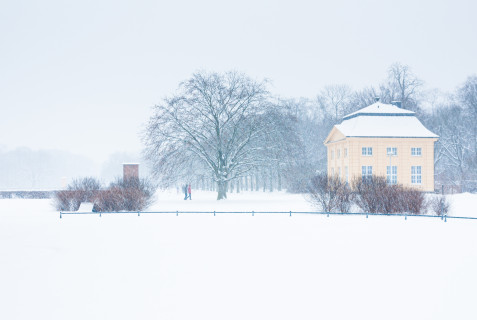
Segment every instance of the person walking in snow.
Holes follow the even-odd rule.
[[[188,193],[187,184],[184,184],[182,188],[183,191],[185,195],[184,200],[187,200],[188,196]]]
[[[187,189],[188,193],[188,196],[191,201],[191,184],[188,185],[188,191]]]

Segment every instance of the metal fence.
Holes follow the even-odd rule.
[[[214,216],[221,214],[245,214],[253,216],[257,214],[285,214],[290,216],[295,215],[325,215],[329,217],[334,215],[339,216],[364,216],[367,218],[370,216],[404,217],[405,221],[409,217],[432,218],[438,218],[445,222],[449,219],[460,219],[477,220],[477,217],[454,216],[442,215],[407,214],[373,213],[360,213],[356,212],[350,213],[321,212],[305,211],[130,211],[108,212],[89,212],[67,211],[59,211],[60,217],[61,219],[63,215],[98,215],[100,218],[102,215],[117,214],[137,214],[137,216],[141,216],[141,214],[174,214],[177,216],[184,214],[210,214]]]

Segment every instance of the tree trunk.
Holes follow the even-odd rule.
[[[273,173],[272,169],[269,169],[269,191],[272,192],[273,192]]]
[[[217,200],[227,199],[227,193],[226,195],[227,186],[227,182],[223,181],[218,181],[217,183],[217,187],[218,193]]]
[[[262,171],[263,183],[263,192],[267,191],[266,190],[266,185],[267,177],[265,171],[266,170]]]

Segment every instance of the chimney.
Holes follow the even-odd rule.
[[[380,98],[381,97],[375,97],[374,100],[375,98],[375,102],[379,102]]]
[[[392,101],[391,104],[399,108],[401,108],[401,101]]]
[[[139,164],[137,163],[123,163],[123,180],[135,179],[139,179]]]

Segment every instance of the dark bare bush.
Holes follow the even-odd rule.
[[[100,192],[97,197],[95,203],[94,210],[100,212],[125,211],[139,211],[144,209],[151,205],[156,188],[149,180],[133,178],[131,179],[118,179],[114,182],[110,184],[109,188]]]
[[[404,200],[402,201],[403,207],[400,212],[415,214],[419,214],[425,211],[427,205],[425,199],[425,194],[417,189],[411,188],[403,188],[402,194],[404,195]]]
[[[73,180],[68,186],[66,190],[59,191],[55,193],[54,200],[54,204],[57,210],[64,211],[77,211],[79,207],[82,202],[94,202],[96,197],[101,189],[101,183],[94,178],[90,177],[86,177]]]
[[[77,199],[78,197],[75,191],[65,190],[60,191],[56,192],[54,199],[54,205],[57,210],[62,211],[74,211],[78,210],[80,204]]]
[[[75,179],[69,184],[67,189],[73,191],[77,191],[80,202],[93,202],[98,192],[102,187],[100,182],[96,179],[92,177],[85,177],[83,178]]]
[[[450,210],[450,204],[447,198],[443,195],[439,195],[432,197],[429,202],[429,206],[430,208],[434,214],[439,216],[448,214]]]
[[[386,197],[385,193],[387,185],[385,178],[376,176],[372,176],[374,177],[364,180],[358,177],[352,180],[352,185],[354,192],[354,201],[357,206],[364,212],[375,213],[381,212],[385,212],[385,210],[390,210],[385,208],[385,201],[384,201]]]
[[[352,203],[351,198],[351,191],[349,187],[336,176],[330,177],[325,173],[314,176],[311,180],[308,189],[308,200],[317,206],[322,210],[326,212],[349,212]]]
[[[421,191],[411,188],[407,188],[401,185],[391,185],[387,184],[386,177],[374,176],[368,179],[355,178],[352,183],[354,192],[354,201],[359,208],[364,212],[375,213],[402,213],[419,214],[425,209],[425,196]]]

